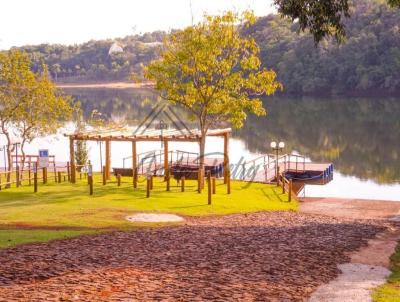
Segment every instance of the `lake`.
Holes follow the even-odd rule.
[[[400,98],[314,98],[308,97],[299,99],[287,97],[272,97],[264,100],[264,106],[268,112],[266,117],[249,116],[243,129],[233,131],[233,138],[230,143],[230,159],[232,163],[243,157],[247,160],[271,151],[269,145],[272,140],[284,141],[286,145],[284,153],[295,152],[306,156],[311,160],[317,162],[332,162],[335,168],[334,179],[324,186],[307,185],[303,194],[308,197],[337,197],[394,200],[400,201]],[[75,89],[67,89],[67,93],[73,95],[81,104],[87,118],[94,109],[101,112],[105,118],[117,121],[126,121],[133,126],[139,124],[151,110],[153,104],[157,101],[151,90]],[[61,134],[37,140],[28,147],[28,152],[36,154],[39,147],[47,148],[61,161],[68,160],[68,142]],[[122,158],[130,156],[130,143],[112,143],[112,166],[122,166]],[[89,143],[90,157],[95,167],[100,167],[100,145],[96,143]],[[207,142],[207,152],[223,152],[223,139],[210,138]],[[198,152],[198,146],[193,143],[173,143],[169,148]],[[161,148],[159,141],[152,143],[140,143],[138,152]],[[177,109],[177,115],[189,125],[193,126],[185,117],[185,111]],[[168,123],[165,117],[158,116],[154,121],[161,120]]]

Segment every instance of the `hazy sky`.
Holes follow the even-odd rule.
[[[13,46],[19,46],[28,44],[55,43],[69,44],[85,42],[91,39],[101,39],[119,37],[135,33],[157,30],[167,30],[171,28],[180,28],[191,24],[191,17],[190,0],[57,0],[2,0],[0,14],[0,49],[7,49]],[[266,15],[274,11],[271,0],[191,0],[194,21],[199,21],[205,11],[210,14],[214,14],[229,10],[241,11],[247,9],[252,9],[258,16]]]

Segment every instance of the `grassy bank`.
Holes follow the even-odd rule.
[[[376,302],[395,302],[400,301],[400,242],[396,248],[395,253],[391,257],[391,266],[392,274],[384,285],[379,287],[374,291],[373,296],[373,300]]]
[[[90,197],[86,180],[78,180],[77,184],[73,185],[67,182],[59,184],[51,182],[47,185],[40,184],[38,193],[33,193],[33,187],[27,186],[0,191],[0,247],[6,247],[29,242],[42,241],[116,229],[126,230],[142,226],[125,221],[125,216],[137,211],[154,212],[166,212],[190,216],[215,215],[272,210],[294,210],[298,208],[296,202],[288,202],[288,196],[282,193],[281,188],[270,185],[232,181],[232,192],[229,196],[222,181],[217,181],[216,192],[213,196],[212,206],[207,204],[207,190],[199,194],[196,190],[198,184],[194,181],[186,181],[186,190],[182,193],[175,181],[171,181],[171,191],[166,193],[165,184],[161,178],[154,178],[154,188],[149,199],[145,197],[145,183],[140,181],[138,189],[134,190],[131,184],[131,178],[123,178],[121,187],[117,187],[115,180],[110,182],[105,186],[102,185],[100,176],[96,174],[94,186],[94,195]]]

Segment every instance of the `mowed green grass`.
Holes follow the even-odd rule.
[[[378,302],[395,302],[400,301],[400,242],[396,248],[395,253],[391,257],[391,267],[392,273],[391,275],[385,284],[381,286],[376,289],[373,294],[373,301]]]
[[[227,189],[222,180],[217,180],[216,194],[212,196],[212,205],[207,205],[207,185],[200,195],[197,191],[197,181],[186,180],[185,193],[181,191],[175,180],[171,180],[171,191],[167,192],[165,183],[162,178],[154,178],[154,186],[150,198],[146,198],[145,183],[141,178],[137,189],[133,189],[132,178],[122,178],[122,185],[118,187],[114,178],[103,187],[100,175],[96,175],[94,181],[94,196],[89,196],[89,188],[85,179],[78,180],[76,184],[65,182],[57,185],[51,178],[48,185],[39,184],[38,193],[33,193],[33,186],[25,185],[19,188],[6,189],[0,192],[0,247],[6,247],[24,243],[77,236],[83,234],[112,230],[126,230],[144,226],[139,224],[132,224],[124,219],[128,215],[137,212],[149,212],[172,213],[189,216],[216,215],[261,211],[282,210],[297,210],[297,205],[296,201],[288,202],[288,194],[282,194],[282,189],[272,185],[231,181],[231,194],[227,195]]]

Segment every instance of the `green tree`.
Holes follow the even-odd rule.
[[[26,94],[24,98],[20,103],[19,112],[15,122],[15,134],[21,139],[22,167],[24,166],[25,154],[24,148],[26,143],[31,143],[35,138],[45,136],[51,134],[55,134],[65,121],[71,117],[72,111],[72,102],[70,98],[62,95],[56,88],[53,82],[49,78],[47,68],[45,65],[41,73],[33,76],[33,81],[25,84]]]
[[[75,156],[76,162],[78,166],[77,171],[81,171],[82,167],[88,163],[88,150],[86,141],[81,140],[77,140],[75,144],[76,144],[75,149]],[[86,124],[83,117],[83,114],[80,108],[77,108],[75,121],[76,130],[80,132],[85,130],[86,128]]]
[[[276,72],[259,67],[261,63],[258,56],[259,48],[254,39],[249,36],[242,36],[240,31],[241,27],[247,27],[254,23],[256,17],[249,11],[240,16],[230,11],[221,16],[206,16],[201,23],[173,33],[165,39],[159,59],[150,63],[145,69],[145,77],[155,82],[155,87],[161,97],[175,105],[180,105],[188,109],[197,120],[201,132],[200,151],[200,168],[203,172],[204,164],[205,138],[208,130],[224,122],[228,122],[240,129],[248,113],[259,115],[267,114],[258,96],[272,94],[283,86],[276,79]]]
[[[320,42],[324,37],[333,35],[339,42],[345,37],[345,27],[343,21],[343,17],[350,17],[349,6],[350,8],[350,0],[273,0],[278,9],[278,12],[282,15],[290,18],[294,21],[298,21],[299,25],[299,29],[303,31],[308,29],[314,37],[316,43]],[[386,0],[391,7],[400,8],[400,0]]]
[[[48,78],[47,68],[44,68],[42,73],[36,75],[30,68],[30,61],[27,55],[17,50],[0,53],[0,126],[2,133],[5,137],[8,145],[7,151],[8,167],[8,171],[12,170],[13,135],[21,142],[21,148],[24,155],[24,143],[32,141],[35,137],[56,132],[62,120],[69,117],[71,110],[69,100],[59,95],[54,85]],[[7,180],[10,181],[10,173]]]

